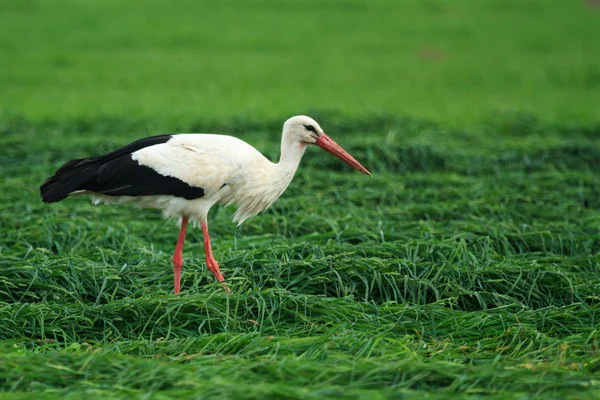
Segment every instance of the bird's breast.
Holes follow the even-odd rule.
[[[274,168],[265,168],[260,170],[256,170],[252,173],[248,173],[245,177],[231,186],[226,203],[238,203],[238,208],[233,218],[234,222],[242,223],[243,221],[264,211],[270,207],[284,192],[293,178],[293,174],[282,174]]]

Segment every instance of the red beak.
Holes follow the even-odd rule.
[[[370,172],[357,161],[339,145],[325,134],[323,132],[316,140],[316,145],[327,151],[340,159],[359,171],[370,176],[372,176]]]

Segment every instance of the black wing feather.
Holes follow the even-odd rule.
[[[143,148],[166,142],[171,139],[172,135],[160,135],[139,140],[103,156],[72,160],[60,167],[52,177],[48,178],[40,188],[43,201],[49,203],[61,201],[74,191],[82,190],[112,196],[171,195],[189,200],[204,197],[204,190],[190,185],[176,178],[162,175],[149,167],[141,165],[131,158],[132,153]]]

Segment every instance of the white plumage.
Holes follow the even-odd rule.
[[[291,181],[296,168],[282,168],[277,164],[272,163],[253,147],[238,138],[224,135],[204,134],[179,134],[174,136],[168,142],[147,147],[132,153],[132,158],[142,165],[150,167],[161,175],[176,178],[192,186],[204,189],[204,198],[189,200],[179,197],[159,195],[143,196],[124,196],[119,198],[103,195],[93,195],[94,203],[105,202],[132,203],[142,207],[162,209],[166,217],[178,217],[187,216],[191,219],[199,221],[206,219],[209,210],[216,203],[232,204],[237,203],[238,209],[234,216],[234,221],[241,223],[245,220],[265,210],[283,193]]]

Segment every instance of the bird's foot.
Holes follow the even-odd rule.
[[[222,286],[223,290],[228,294],[231,295],[233,294],[231,290],[227,284],[225,283],[223,283]]]
[[[222,283],[222,286],[223,290],[229,294],[232,294],[231,290],[225,281],[218,264],[215,260],[207,260],[207,267],[215,277],[219,283]]]

